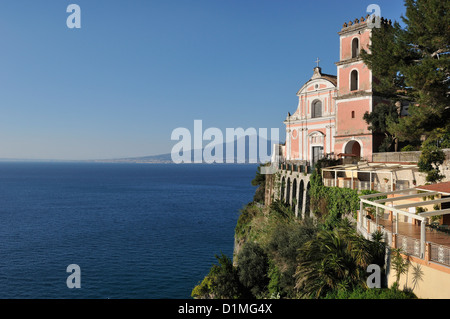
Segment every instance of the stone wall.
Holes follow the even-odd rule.
[[[417,163],[419,160],[421,152],[419,151],[415,151],[411,152],[396,152],[374,153],[373,156],[373,162],[396,163]],[[446,159],[443,164],[439,168],[442,174],[445,175],[443,182],[450,181],[450,149],[443,149],[446,156]],[[416,173],[416,176],[412,177],[412,178],[417,180],[418,185],[425,183],[425,173]],[[409,179],[404,177],[398,179]]]
[[[308,192],[309,188],[309,180],[310,174],[288,169],[278,169],[274,174],[266,175],[266,182],[265,205],[269,206],[273,200],[280,200],[290,205],[297,216],[301,215],[304,218],[310,215],[309,196]]]
[[[421,152],[419,151],[412,151],[410,152],[387,152],[373,153],[372,158],[373,162],[400,162],[405,163],[403,162],[412,163],[417,163],[419,160]],[[445,152],[446,156],[447,161],[450,160],[450,149],[444,149],[444,154]]]

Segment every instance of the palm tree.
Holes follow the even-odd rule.
[[[321,230],[314,239],[306,243],[300,250],[298,267],[295,274],[296,282],[295,288],[298,290],[300,297],[309,297],[318,298],[324,296],[328,292],[334,290],[350,290],[359,285],[365,286],[367,274],[365,269],[376,259],[375,255],[377,250],[373,248],[373,244],[356,233],[349,222],[344,219],[340,222],[338,226],[331,230]]]
[[[410,264],[408,259],[404,259],[402,256],[403,251],[402,248],[392,248],[391,251],[392,257],[391,262],[391,266],[394,271],[395,271],[396,275],[396,279],[394,287],[398,288],[399,283],[401,275],[407,273]]]

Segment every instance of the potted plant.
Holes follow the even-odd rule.
[[[367,207],[369,208],[366,208],[367,213],[366,218],[370,219],[374,219],[375,209],[376,208],[371,207]]]

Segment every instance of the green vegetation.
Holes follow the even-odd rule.
[[[266,164],[261,164],[257,169],[256,175],[255,177],[251,182],[252,185],[257,187],[253,200],[255,202],[261,203],[264,204],[265,196],[265,175],[261,173],[261,168],[262,166],[266,166]]]
[[[422,146],[422,150],[420,158],[418,163],[419,171],[427,173],[426,180],[428,182],[437,182],[442,180],[445,176],[441,174],[438,166],[443,164],[445,159],[445,155],[440,146],[448,141],[443,138],[447,134],[439,131],[425,141]]]
[[[364,118],[373,132],[385,135],[378,151],[391,151],[394,144],[397,152],[398,142],[410,146],[404,150],[422,150],[422,155],[419,164],[420,171],[427,173],[427,181],[436,182],[442,179],[438,166],[443,161],[444,155],[441,149],[450,147],[450,110],[448,106],[450,69],[450,43],[449,16],[450,2],[438,0],[405,0],[406,13],[401,17],[406,27],[402,28],[398,22],[391,24],[382,24],[382,28],[374,28],[371,40],[370,53],[362,49],[361,55],[364,61],[372,71],[375,79],[373,86],[374,93],[383,99],[371,113],[365,113]],[[401,116],[402,107],[408,105],[408,116]]]
[[[191,296],[195,298],[216,299],[238,299],[247,297],[245,287],[240,283],[238,271],[229,258],[223,254],[220,256],[215,255],[219,265],[213,265],[211,268],[209,273],[200,284],[193,289]]]
[[[364,289],[359,287],[351,291],[343,290],[339,290],[333,291],[327,294],[323,299],[418,299],[411,291],[404,291],[397,289],[389,289],[385,288],[377,289]]]
[[[369,289],[366,284],[367,276],[366,269],[369,264],[378,264],[384,277],[386,272],[384,262],[387,249],[380,232],[374,232],[370,241],[359,235],[349,220],[359,208],[359,194],[354,190],[323,186],[321,175],[321,167],[332,165],[332,161],[320,161],[310,178],[310,201],[313,218],[298,219],[290,207],[279,201],[275,201],[268,207],[261,207],[264,200],[265,176],[258,171],[252,184],[257,187],[253,202],[245,206],[242,210],[235,229],[235,253],[233,261],[224,255],[216,257],[219,265],[212,265],[208,276],[191,291],[194,298],[309,298],[342,299],[405,299],[417,298],[410,288],[403,290],[398,289],[401,276],[407,274],[410,264],[399,249],[390,249],[390,266],[396,275],[396,282],[391,288]],[[373,90],[380,102],[371,113],[365,113],[364,119],[375,134],[384,134],[379,150],[384,151],[398,150],[407,151],[422,150],[418,165],[420,171],[426,173],[428,182],[439,182],[443,176],[439,169],[445,158],[442,148],[450,148],[450,110],[448,106],[450,69],[450,26],[449,16],[450,2],[438,0],[405,0],[404,29],[397,23],[383,23],[381,28],[374,28],[369,53],[362,49],[361,55],[364,61],[372,71],[375,79]],[[419,266],[412,268],[413,290],[424,274]],[[407,104],[409,116],[402,116],[402,108]],[[275,187],[279,187],[279,175],[275,179]]]
[[[384,263],[386,249],[381,233],[375,232],[371,241],[357,234],[354,226],[346,217],[358,208],[358,194],[341,192],[336,188],[327,188],[322,185],[319,170],[328,163],[320,163],[311,177],[311,196],[325,196],[333,198],[325,203],[317,218],[297,219],[291,208],[280,201],[276,200],[268,207],[263,207],[255,202],[247,204],[242,210],[235,229],[235,254],[232,262],[227,256],[216,256],[219,264],[212,266],[208,275],[192,291],[193,298],[313,298],[415,298],[414,293],[388,289],[368,289],[366,282],[368,275],[366,271],[368,265],[376,264],[381,267],[382,277],[386,276]]]
[[[380,267],[384,265],[384,256],[385,248],[383,242],[369,241],[365,239],[356,233],[354,227],[345,219],[341,219],[332,230],[323,229],[318,232],[315,237],[300,248],[299,257],[299,262],[295,276],[296,278],[296,288],[298,289],[300,297],[317,298],[324,297],[329,293],[337,290],[346,291],[351,291],[357,288],[366,288],[367,275],[366,270],[369,265],[381,261]]]
[[[321,175],[321,168],[334,165],[334,163],[326,159],[319,160],[315,167],[315,169],[310,178],[311,187],[310,191],[311,201],[311,208],[315,217],[329,229],[334,227],[334,226],[344,215],[352,215],[356,220],[356,211],[359,210],[359,196],[368,194],[377,193],[377,191],[365,190],[360,193],[356,190],[347,188],[325,187],[322,182]],[[376,199],[381,199],[381,197]]]
[[[409,144],[405,146],[401,149],[401,152],[406,152],[417,151],[418,149],[412,145]]]

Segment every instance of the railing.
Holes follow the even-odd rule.
[[[372,220],[363,217],[363,221],[360,223],[357,222],[357,231],[367,239],[371,240],[371,236],[375,231],[380,230],[383,235],[383,240],[386,245],[386,247],[391,247],[392,245],[392,240],[393,236],[391,231],[387,229],[380,225],[376,225],[378,224]]]
[[[290,163],[278,163],[278,169],[281,170],[293,172],[305,173],[310,174],[313,172],[314,168],[314,166],[307,165],[303,165]]]
[[[359,181],[357,185],[358,185],[358,189],[361,190],[371,190],[371,182],[367,181]]]
[[[333,179],[323,179],[324,186],[331,187],[335,187],[335,180]]]
[[[389,183],[374,183],[373,190],[375,190],[381,192],[387,192],[391,191],[391,184]]]
[[[450,267],[450,247],[430,242],[426,242],[429,252],[428,257],[421,254],[420,239],[407,236],[401,234],[395,233],[395,247],[400,248],[404,254],[435,262]],[[371,234],[377,230],[379,226],[373,221],[368,219],[363,216],[362,222],[358,222],[357,227],[358,232],[362,234],[365,238],[369,239],[371,238]],[[393,234],[391,230],[382,226],[381,227],[381,231],[384,235],[384,241],[388,247],[393,247]]]
[[[354,178],[353,187],[351,179],[344,179],[346,180],[341,179],[327,178],[323,178],[323,182],[325,186],[332,187],[349,188],[359,190],[375,190],[381,192],[387,192],[391,191],[391,183],[378,183],[366,181],[360,181]],[[400,187],[400,189],[405,189],[405,184],[398,184],[394,183],[394,188],[397,189]]]
[[[430,260],[436,262],[449,266],[450,266],[450,248],[440,245],[432,243],[429,243],[431,252],[430,255]]]
[[[401,248],[403,252],[409,255],[421,258],[420,253],[420,240],[415,238],[410,237],[403,235],[397,234],[396,237],[396,247]]]

